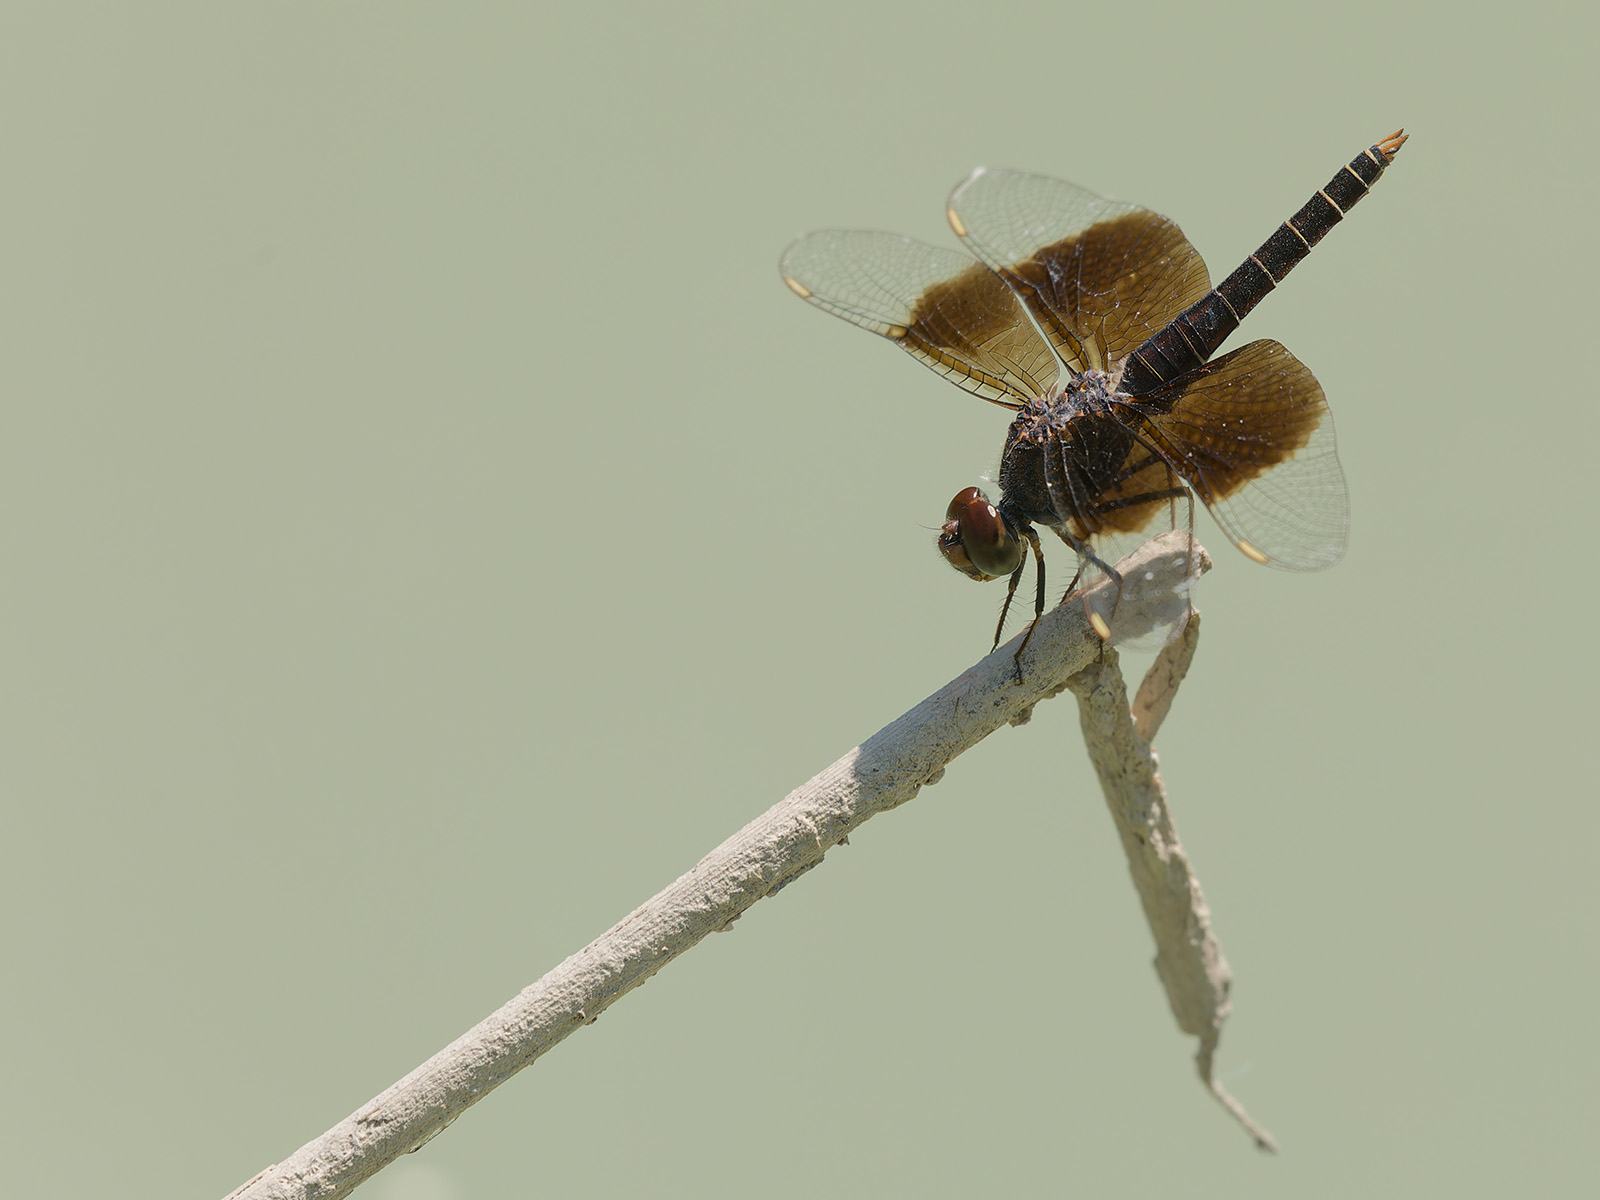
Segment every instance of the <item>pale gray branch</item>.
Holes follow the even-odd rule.
[[[567,959],[467,1033],[324,1134],[231,1193],[240,1200],[342,1197],[384,1165],[428,1141],[469,1107],[710,933],[728,928],[747,908],[799,877],[863,822],[910,799],[954,758],[1006,723],[1025,721],[1036,703],[1062,691],[1070,678],[1100,657],[1103,646],[1088,624],[1082,604],[1057,606],[1040,621],[1018,673],[1012,655],[1017,639],[990,655],[829,767],[707,855],[699,864],[581,951]],[[1185,533],[1170,533],[1143,546],[1118,565],[1125,579],[1111,625],[1118,641],[1182,619],[1195,573],[1208,565],[1200,548]]]
[[[1146,675],[1131,710],[1116,653],[1111,650],[1068,681],[1079,702],[1081,729],[1129,863],[1133,880],[1157,946],[1155,966],[1180,1029],[1200,1040],[1195,1062],[1202,1081],[1220,1104],[1247,1130],[1262,1150],[1275,1151],[1275,1141],[1213,1077],[1214,1056],[1228,1010],[1231,972],[1210,926],[1210,913],[1199,884],[1175,832],[1155,756],[1148,742],[1166,715],[1197,646],[1200,622],[1195,612],[1180,637],[1165,647]]]
[[[1199,611],[1193,611],[1179,636],[1163,648],[1141,682],[1130,708],[1137,734],[1148,743],[1153,741],[1175,698],[1178,689],[1190,668],[1197,646],[1201,623]]]

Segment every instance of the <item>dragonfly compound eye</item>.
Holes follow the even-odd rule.
[[[1022,562],[1024,551],[1021,541],[1013,535],[1000,513],[979,488],[969,487],[956,495],[949,505],[937,544],[940,551],[950,565],[975,580],[984,581],[1012,573]]]

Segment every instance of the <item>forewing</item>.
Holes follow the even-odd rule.
[[[860,231],[823,231],[802,237],[785,251],[779,266],[787,285],[809,303],[891,340],[963,389],[1010,408],[1049,394],[1059,374],[1059,364],[1011,290],[993,272],[969,256],[892,234]]]
[[[1075,371],[1113,366],[1208,292],[1211,286],[1204,261],[1173,221],[1137,206],[1107,200],[1072,184],[1018,171],[978,168],[951,196],[948,213],[951,225],[975,255],[994,269],[1015,289],[1068,367]]]
[[[1145,437],[1179,470],[1231,540],[1248,556],[1270,566],[1292,570],[1315,570],[1334,565],[1344,555],[1348,530],[1348,493],[1336,450],[1334,427],[1322,388],[1308,368],[1278,342],[1262,339],[1222,356],[1128,406],[1142,415]]]

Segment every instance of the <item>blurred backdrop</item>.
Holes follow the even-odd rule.
[[[1591,737],[1595,388],[1587,368],[1595,294],[1593,17],[1537,2],[1498,15],[1442,4],[923,3],[8,5],[0,23],[6,185],[0,193],[0,547],[5,1069],[0,1140],[15,1195],[219,1196],[340,1119],[694,864],[707,849],[986,652],[1000,592],[958,580],[931,548],[948,497],[996,466],[1006,416],[788,293],[775,262],[793,236],[829,225],[889,229],[948,244],[944,197],[978,163],[1053,174],[1174,217],[1220,278],[1354,154],[1403,123],[1414,137],[1376,191],[1248,321],[1244,336],[1279,338],[1316,372],[1332,403],[1354,504],[1350,555],[1327,575],[1285,576],[1250,564],[1200,518],[1219,565],[1198,593],[1206,637],[1157,750],[1236,981],[1220,1076],[1283,1145],[1265,1160],[1200,1089],[1149,962],[1153,950],[1065,698],[957,761],[944,780],[662,974],[362,1190],[391,1200],[520,1195],[845,1196],[1572,1194],[1591,1173],[1597,1093]]]

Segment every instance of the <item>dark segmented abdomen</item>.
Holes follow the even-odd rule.
[[[1223,282],[1130,354],[1118,390],[1132,396],[1142,395],[1188,371],[1204,364],[1241,321],[1375,184],[1407,138],[1400,130],[1358,155],[1284,223]]]

